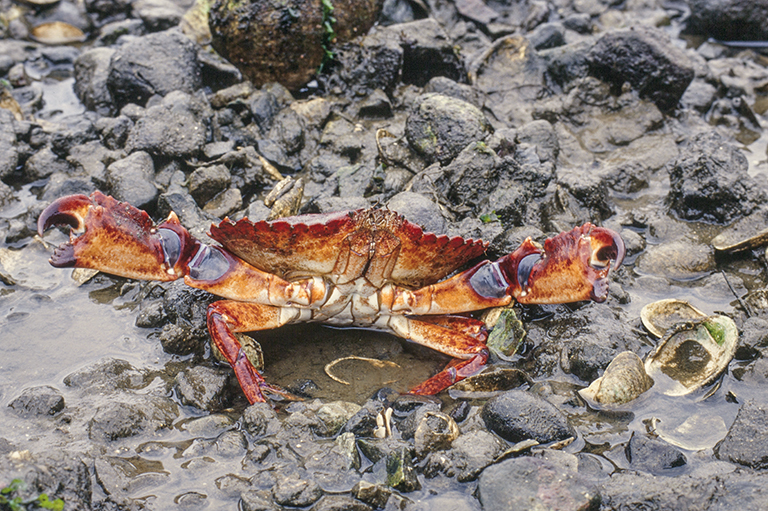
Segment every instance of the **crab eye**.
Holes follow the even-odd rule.
[[[518,265],[517,272],[517,280],[521,289],[525,289],[528,285],[529,278],[534,266],[540,261],[541,257],[537,252],[526,256],[521,259]]]

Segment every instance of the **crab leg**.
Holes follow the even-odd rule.
[[[399,336],[407,339],[458,359],[464,359],[457,363],[452,363],[444,370],[417,386],[409,390],[409,393],[431,395],[438,393],[455,383],[479,372],[484,368],[489,356],[488,350],[485,344],[488,334],[484,331],[479,332],[477,337],[472,336],[439,324],[444,319],[439,317],[433,318],[427,322],[403,316],[393,316],[389,322],[390,328]],[[468,320],[467,325],[477,321],[470,318],[463,318]],[[448,324],[456,322],[449,320]]]
[[[288,323],[301,319],[301,315],[310,311],[298,309],[223,300],[212,303],[208,308],[207,321],[211,339],[233,369],[244,393],[250,404],[266,401],[262,390],[282,396],[287,399],[294,398],[290,394],[272,385],[268,384],[248,359],[234,333],[273,329]]]

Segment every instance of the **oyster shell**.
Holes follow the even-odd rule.
[[[659,338],[663,337],[668,329],[678,323],[685,321],[701,319],[707,316],[705,313],[699,310],[687,302],[676,299],[666,299],[646,304],[641,311],[641,319],[643,324],[650,333]]]
[[[660,341],[655,350],[645,360],[645,371],[660,386],[663,393],[674,396],[687,394],[712,383],[727,367],[734,355],[738,338],[738,331],[734,321],[725,316],[715,315],[679,323],[669,330],[666,336]]]

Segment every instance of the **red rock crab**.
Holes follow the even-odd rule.
[[[259,222],[226,220],[210,228],[210,236],[222,246],[209,246],[192,237],[173,213],[156,227],[145,212],[95,191],[91,196],[75,195],[58,199],[45,209],[37,222],[40,235],[52,225],[71,225],[70,239],[55,250],[50,260],[52,266],[90,268],[129,278],[169,281],[183,277],[186,284],[225,298],[208,306],[207,319],[210,337],[232,367],[249,402],[265,401],[264,392],[282,392],[268,384],[247,358],[235,333],[271,329],[288,323],[309,321],[386,330],[456,358],[446,369],[409,391],[418,394],[433,394],[481,370],[488,360],[487,333],[483,322],[460,314],[508,304],[514,299],[522,303],[564,303],[584,300],[605,301],[608,291],[608,272],[623,261],[625,250],[621,237],[611,230],[587,224],[549,239],[541,246],[528,239],[515,251],[493,262],[486,260],[449,278],[445,278],[486,251],[486,242],[427,233],[395,212],[381,208],[294,217]]]

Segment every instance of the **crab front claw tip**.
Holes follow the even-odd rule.
[[[90,196],[80,195],[67,196],[56,200],[44,210],[38,221],[38,230],[40,234],[53,225],[68,225],[72,227],[69,240],[54,250],[50,262],[54,267],[68,267],[91,268],[115,275],[131,278],[166,281],[177,279],[183,275],[184,268],[196,246],[196,242],[180,224],[174,215],[159,226],[155,226],[147,213],[126,203],[120,202],[97,191]]]
[[[589,236],[591,243],[592,253],[590,259],[590,265],[597,269],[601,269],[609,266],[613,261],[614,267],[619,267],[622,263],[626,254],[626,249],[624,241],[618,233],[610,229],[602,227],[594,227],[589,231]]]
[[[68,225],[79,232],[85,229],[85,218],[89,209],[93,205],[93,201],[86,195],[73,195],[60,198],[51,203],[41,214],[37,223],[37,228],[38,234],[42,237],[46,230],[56,225]]]

